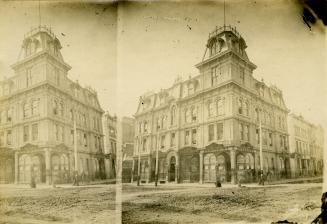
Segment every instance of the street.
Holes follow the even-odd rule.
[[[36,223],[40,224],[51,223],[70,223],[87,224],[98,223],[102,224],[115,223],[115,185],[97,185],[74,187],[68,185],[55,188],[44,185],[39,185],[35,190],[26,185],[0,185],[0,224],[4,223],[9,224],[13,223],[18,224]]]
[[[267,185],[263,187],[254,184],[246,186],[240,188],[232,185],[226,185],[221,188],[215,188],[211,185],[207,185],[202,187],[198,185],[188,185],[184,186],[180,185],[161,185],[157,188],[150,185],[145,185],[138,187],[134,185],[128,184],[123,187],[123,208],[122,219],[123,223],[230,223],[270,223],[273,221],[286,220],[301,223],[310,223],[320,212],[320,200],[322,192],[321,183],[304,183],[300,184]]]

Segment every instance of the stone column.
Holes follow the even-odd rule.
[[[202,184],[203,184],[203,156],[204,152],[202,151],[200,151],[200,170],[199,183]]]
[[[50,153],[49,149],[46,149],[45,152],[45,160],[46,176],[46,184],[49,184],[50,186],[51,182],[51,168],[50,157]]]
[[[175,159],[176,157],[175,171],[175,183],[178,183],[179,171],[179,157],[177,154],[176,156]]]
[[[131,183],[135,182],[134,181],[134,171],[135,163],[135,159],[133,158],[132,166],[131,173]]]
[[[151,156],[149,156],[148,161],[148,171],[147,182],[146,180],[147,183],[151,182],[152,167],[151,158]]]
[[[18,152],[15,152],[15,164],[14,162],[15,168],[15,184],[18,184],[19,180],[19,161]]]
[[[230,154],[231,168],[231,182],[232,184],[236,184],[237,183],[236,176],[236,153],[234,148],[230,150]]]

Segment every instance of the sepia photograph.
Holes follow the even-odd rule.
[[[17,1],[1,1],[0,6],[0,34],[1,38],[0,49],[0,169],[0,223],[109,223],[115,223],[116,139],[116,132],[114,128],[116,104],[116,12],[116,5],[75,2]]]
[[[109,224],[236,223],[240,224],[255,223],[327,223],[326,141],[327,125],[326,27],[327,3],[322,0],[243,0],[183,1],[36,0],[24,1],[0,1],[0,224],[61,223]]]

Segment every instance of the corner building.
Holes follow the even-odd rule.
[[[67,76],[71,68],[64,60],[60,52],[61,44],[51,30],[43,26],[39,26],[25,35],[19,59],[12,67],[15,72],[14,76],[5,80],[0,83],[0,155],[2,168],[5,172],[0,173],[1,182],[29,183],[33,175],[36,181],[51,184],[54,180],[58,183],[70,182],[75,165],[74,146],[76,145],[78,153],[77,164],[79,173],[83,178],[92,179],[104,177],[103,135],[101,121],[103,111],[99,104],[96,92],[89,87],[85,88],[81,87],[78,82],[71,81]],[[76,120],[76,129],[73,127]]]
[[[287,124],[288,110],[285,105],[281,90],[274,86],[268,86],[262,81],[256,80],[253,76],[253,72],[256,67],[249,59],[246,52],[246,42],[233,26],[225,26],[215,29],[209,36],[206,47],[206,53],[203,61],[196,65],[200,74],[185,80],[178,78],[172,86],[157,93],[147,93],[140,97],[139,104],[136,114],[135,143],[133,173],[133,181],[137,178],[139,167],[141,183],[154,181],[155,173],[156,150],[158,150],[159,157],[158,168],[158,177],[160,182],[214,182],[218,179],[223,182],[254,182],[260,169],[259,148],[259,119],[262,123],[263,162],[263,169],[265,173],[269,174],[269,178],[279,178],[289,175],[290,170]]]

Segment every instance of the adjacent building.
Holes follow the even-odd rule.
[[[105,163],[106,168],[107,178],[115,178],[116,176],[116,161],[117,141],[117,117],[116,115],[112,116],[107,112],[106,112],[103,117],[103,121],[104,139],[104,146],[106,158]]]
[[[133,161],[134,145],[135,125],[135,119],[130,117],[122,117],[121,121],[122,141],[122,159],[123,157],[122,166],[122,181],[125,182],[131,182],[133,173],[132,171],[133,169]]]
[[[289,141],[291,157],[291,163],[292,177],[297,177],[310,176],[321,175],[323,170],[323,157],[324,135],[324,131],[321,126],[317,126],[307,121],[300,115],[290,114],[288,119],[289,135]]]
[[[260,119],[262,124],[263,166],[264,171],[272,177],[279,178],[290,174],[290,163],[288,141],[287,115],[289,111],[284,102],[282,91],[275,86],[268,86],[263,80],[259,81],[252,75],[257,66],[249,60],[246,51],[247,45],[243,38],[233,26],[223,26],[210,33],[206,44],[205,57],[196,65],[200,74],[184,80],[178,77],[172,86],[155,93],[149,92],[141,96],[135,117],[135,147],[133,159],[133,180],[139,175],[142,182],[154,181],[156,152],[158,149],[158,175],[159,181],[170,182],[214,182],[218,179],[222,181],[235,183],[239,181],[248,182],[254,181],[260,168],[259,151],[259,127]]]
[[[81,177],[89,179],[104,178],[104,155],[103,132],[101,122],[103,111],[99,103],[96,91],[88,87],[84,88],[80,84],[69,79],[68,72],[71,68],[64,60],[60,51],[62,47],[59,40],[50,29],[44,26],[40,26],[27,33],[24,37],[20,55],[18,60],[12,67],[15,72],[14,76],[0,82],[0,159],[1,168],[0,178],[1,182],[28,183],[33,176],[37,182],[51,183],[55,181],[59,183],[71,181],[72,173],[76,168]]]

